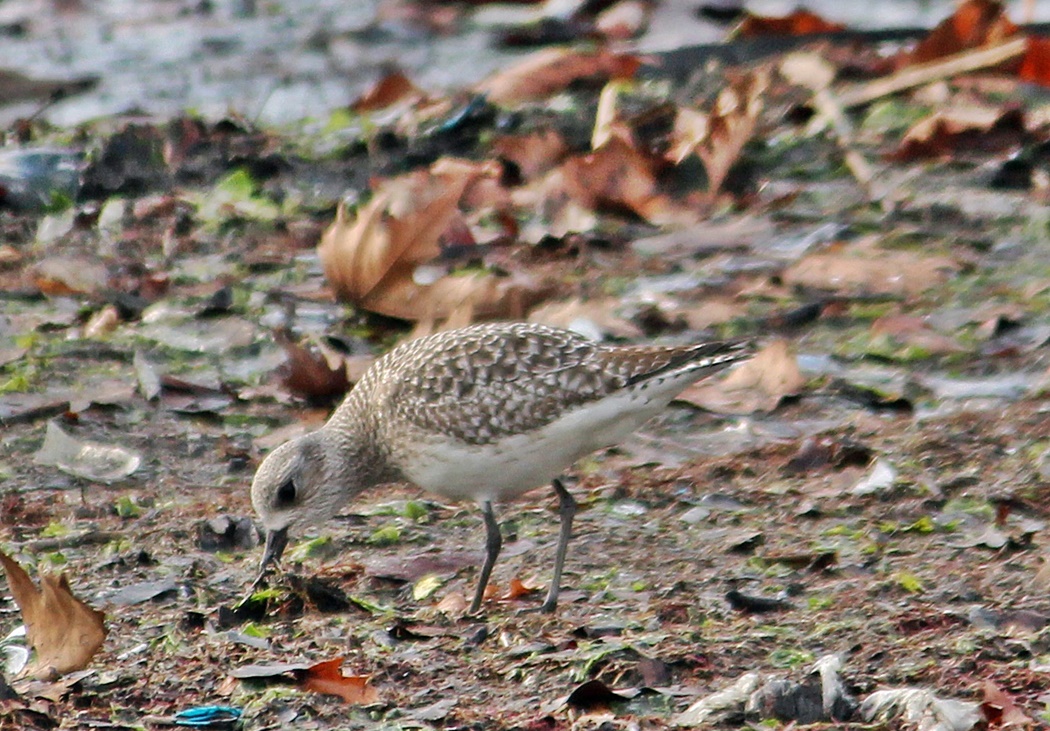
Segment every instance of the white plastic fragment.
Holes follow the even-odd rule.
[[[851,490],[852,495],[861,496],[884,492],[892,487],[898,474],[896,469],[889,461],[880,458],[876,460],[874,466],[869,474],[858,482]]]
[[[765,682],[763,676],[758,673],[747,673],[739,678],[732,686],[704,697],[671,719],[672,724],[679,726],[691,726],[699,724],[717,715],[736,711],[742,713],[749,697]]]
[[[98,482],[110,483],[124,479],[136,471],[141,463],[141,455],[133,451],[121,447],[81,441],[64,432],[55,422],[48,423],[43,445],[34,456],[34,461],[39,464],[55,466],[60,470],[74,476]]]
[[[896,726],[902,722],[921,731],[968,731],[984,721],[979,704],[937,697],[929,690],[918,688],[900,688],[873,692],[863,701],[859,709],[861,717],[867,722],[887,723]]]

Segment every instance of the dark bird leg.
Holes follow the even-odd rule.
[[[572,523],[577,507],[577,503],[559,479],[552,480],[552,485],[559,498],[560,534],[555,558],[554,575],[546,598],[539,611],[551,613],[555,610],[560,589],[560,583],[568,546],[572,533]]]
[[[502,538],[500,528],[495,516],[491,501],[486,501],[481,504],[486,530],[486,555],[474,598],[469,610],[470,615],[479,612],[488,581],[502,546]]]

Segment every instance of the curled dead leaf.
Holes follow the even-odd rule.
[[[524,275],[502,276],[487,272],[443,276],[433,281],[417,281],[417,267],[437,258],[441,252],[439,240],[459,214],[459,200],[470,185],[483,176],[499,175],[499,164],[477,164],[460,160],[440,159],[429,170],[412,172],[381,184],[372,199],[352,219],[341,209],[323,237],[318,252],[327,278],[338,297],[370,311],[410,321],[434,322],[441,319],[456,324],[467,324],[477,317],[521,317],[524,302],[537,292],[538,286]]]
[[[887,157],[895,161],[908,161],[927,158],[951,157],[955,154],[980,151],[986,153],[1014,150],[1028,139],[1024,117],[1020,110],[983,107],[968,107],[939,110],[915,124],[905,134],[898,148]]]
[[[26,670],[26,674],[45,679],[49,679],[84,668],[102,645],[107,633],[104,622],[104,613],[90,607],[72,594],[67,574],[41,574],[39,589],[18,563],[0,551],[0,564],[4,568],[12,595],[21,612],[27,631],[28,641],[36,652],[35,662]]]
[[[687,388],[677,399],[710,411],[727,414],[748,414],[760,411],[771,411],[777,407],[783,398],[799,394],[807,381],[799,369],[796,358],[785,340],[776,340],[760,350],[749,360],[733,369],[722,381],[702,381]]]

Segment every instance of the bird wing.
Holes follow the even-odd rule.
[[[447,434],[470,444],[487,444],[509,435],[523,433],[543,427],[574,408],[640,382],[674,371],[709,370],[705,358],[738,347],[728,342],[679,347],[610,347],[596,343],[570,331],[517,322],[476,326],[422,338],[398,348],[389,355],[387,405],[398,417],[427,431]]]
[[[627,382],[627,375],[602,368],[601,346],[571,332],[532,325],[504,324],[474,327],[419,339],[396,350],[389,372],[396,381],[391,388],[389,405],[400,417],[424,429],[444,433],[471,444],[488,444],[508,435],[530,431],[550,423],[572,408],[622,388]]]

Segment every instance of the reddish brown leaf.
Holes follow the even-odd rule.
[[[591,153],[570,158],[562,166],[564,188],[576,202],[590,210],[606,207],[629,209],[641,217],[655,224],[683,221],[691,217],[686,211],[677,208],[673,202],[658,190],[653,161],[618,135],[612,137],[606,144]]]
[[[904,58],[904,65],[924,63],[969,49],[997,44],[1015,34],[1018,29],[1005,15],[1002,4],[994,0],[965,0],[952,15],[943,21]]]
[[[517,577],[513,577],[510,581],[506,595],[506,599],[511,600],[515,600],[532,594],[538,591],[539,587],[527,584]]]
[[[458,592],[452,592],[444,597],[435,607],[436,610],[450,616],[459,616],[465,613],[469,605],[464,595]]]
[[[1027,41],[1027,49],[1018,72],[1019,77],[1026,81],[1050,87],[1050,38],[1029,37]]]
[[[102,645],[107,633],[104,623],[104,613],[90,607],[73,595],[66,574],[41,574],[39,590],[17,562],[0,551],[0,563],[5,571],[12,596],[22,612],[29,642],[36,652],[36,659],[26,674],[49,679],[84,668]]]
[[[363,705],[374,703],[378,700],[378,692],[370,685],[368,676],[344,676],[341,669],[345,658],[341,657],[318,663],[297,674],[301,689],[340,697],[347,703]]]
[[[793,36],[832,32],[846,29],[844,25],[828,21],[820,16],[801,8],[786,16],[762,16],[749,13],[741,23],[737,30],[737,35],[741,37],[778,36]]]
[[[600,83],[613,78],[632,79],[642,62],[638,56],[627,54],[618,54],[605,50],[590,52],[567,49],[546,49],[527,57],[517,64],[490,77],[479,84],[478,90],[487,95],[492,102],[501,105],[507,105],[545,98],[562,91],[571,84],[585,79],[594,80]]]
[[[401,70],[396,69],[387,73],[355,101],[351,105],[351,109],[356,112],[373,111],[383,109],[408,98],[424,96]]]
[[[1035,727],[1035,721],[1026,715],[1017,705],[1013,698],[993,681],[985,680],[982,689],[984,697],[981,703],[981,710],[991,728],[1004,728],[1023,729]]]
[[[284,350],[288,359],[279,370],[281,380],[288,389],[298,395],[313,399],[327,399],[344,395],[349,389],[350,385],[345,366],[341,358],[331,362],[322,354],[314,352],[300,344],[291,341],[285,333],[277,332],[274,339]]]

